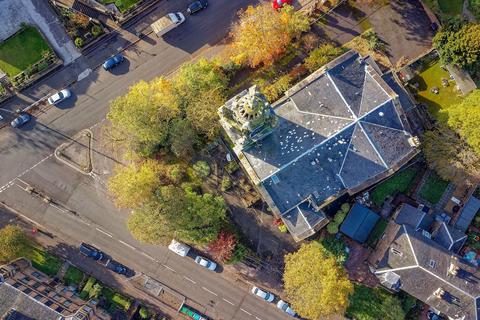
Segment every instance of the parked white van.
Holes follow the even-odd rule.
[[[185,257],[188,253],[191,248],[187,245],[177,241],[174,239],[173,238],[169,246],[168,245],[168,249],[183,257]]]

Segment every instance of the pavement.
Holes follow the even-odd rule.
[[[40,225],[40,228],[72,244],[86,242],[96,246],[127,266],[153,277],[187,297],[187,303],[194,305],[213,319],[288,319],[273,304],[269,304],[254,297],[248,291],[251,284],[238,281],[234,283],[220,273],[211,272],[201,268],[190,258],[183,258],[169,251],[166,247],[141,244],[132,237],[126,227],[125,221],[129,212],[116,209],[110,200],[106,187],[107,170],[100,170],[86,176],[54,158],[54,150],[61,144],[71,140],[77,133],[85,129],[91,129],[95,135],[105,118],[110,100],[127,92],[129,86],[141,80],[147,80],[173,72],[179,65],[200,55],[208,54],[227,33],[237,10],[255,1],[250,0],[230,1],[212,0],[207,10],[187,19],[184,24],[168,33],[163,40],[151,35],[142,36],[140,32],[147,33],[149,24],[167,12],[186,9],[187,0],[161,2],[150,12],[136,20],[127,30],[113,33],[109,38],[87,54],[53,75],[44,79],[1,106],[0,114],[9,120],[14,116],[12,112],[18,108],[23,108],[40,98],[71,83],[72,97],[59,105],[38,112],[31,122],[17,130],[7,127],[0,130],[0,200],[21,214],[25,219]],[[98,68],[105,58],[126,48],[123,52],[128,60],[110,73]],[[93,149],[94,157],[115,162],[114,158],[94,143]],[[91,73],[78,82],[78,77],[87,69],[92,69]],[[29,187],[35,188],[35,194],[29,193]],[[48,204],[45,198],[52,199]]]

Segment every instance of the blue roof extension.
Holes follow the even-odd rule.
[[[346,235],[360,243],[364,243],[380,218],[379,215],[369,209],[368,208],[357,203],[355,203],[351,210],[342,224],[339,230]]]

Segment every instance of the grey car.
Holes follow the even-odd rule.
[[[25,113],[23,113],[12,121],[11,120],[11,125],[14,129],[15,128],[19,127],[31,120],[31,116],[29,114]]]

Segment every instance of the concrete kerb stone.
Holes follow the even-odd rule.
[[[93,137],[92,131],[88,129],[84,129],[78,133],[68,142],[62,144],[54,150],[54,154],[56,159],[70,167],[75,170],[85,175],[89,175],[93,172],[92,155],[92,150],[91,146]],[[80,167],[79,165],[63,156],[63,152],[72,145],[77,142],[77,136],[79,139],[82,135],[88,137],[88,146],[86,146],[87,150],[87,163],[85,167]]]

